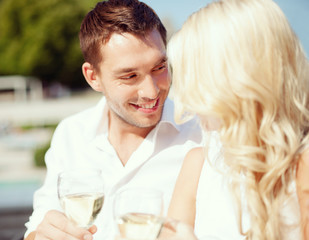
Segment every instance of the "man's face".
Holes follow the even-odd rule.
[[[168,70],[165,46],[158,31],[154,30],[148,34],[146,38],[142,38],[128,33],[120,34],[114,33],[106,44],[101,47],[101,53],[103,57],[103,61],[99,65],[100,71],[97,76],[99,80],[110,110],[112,120],[114,116],[122,121],[119,121],[140,128],[147,128],[155,126],[160,120],[162,114],[163,106],[168,94],[170,86],[170,76]]]

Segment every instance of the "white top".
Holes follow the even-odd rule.
[[[113,198],[116,193],[126,187],[150,187],[158,189],[164,192],[165,204],[166,212],[176,180],[184,158],[186,154],[191,148],[199,146],[202,139],[202,134],[198,123],[193,120],[181,125],[176,125],[173,120],[174,113],[173,108],[173,103],[168,99],[166,100],[161,121],[147,136],[137,150],[133,153],[125,166],[123,166],[114,149],[108,140],[108,130],[107,132],[108,121],[104,121],[103,128],[99,129],[99,124],[102,120],[107,119],[107,111],[104,111],[105,101],[104,96],[101,101],[94,107],[66,119],[59,124],[54,134],[50,148],[45,157],[47,168],[47,174],[44,185],[34,194],[34,211],[28,223],[26,223],[27,230],[25,236],[34,231],[43,218],[46,212],[51,209],[56,209],[61,210],[57,196],[57,174],[63,170],[75,168],[96,168],[102,170],[106,189],[104,206],[95,223],[98,227],[98,231],[94,236],[95,239],[105,240],[106,239],[113,239],[113,235],[114,227],[112,211]]]
[[[228,186],[228,177],[225,175],[227,168],[224,164],[222,156],[220,152],[221,145],[216,134],[212,134],[213,137],[210,143],[210,151],[209,155],[210,163],[206,159],[201,172],[197,193],[196,202],[195,232],[199,240],[215,239],[222,240],[242,240],[246,238],[240,234],[238,224],[238,214],[236,211],[236,205]],[[281,216],[282,226],[281,233],[282,235],[281,240],[296,240],[301,239],[300,229],[299,225],[300,219],[300,213],[295,184],[294,182],[291,187],[292,194],[286,200],[282,209]],[[244,233],[250,228],[250,221],[246,206],[245,196],[243,190],[242,203],[243,214],[242,216],[243,220],[242,225]]]

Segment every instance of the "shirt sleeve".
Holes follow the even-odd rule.
[[[50,149],[46,152],[45,159],[47,170],[47,172],[44,183],[41,188],[37,190],[34,194],[33,201],[33,212],[28,221],[25,225],[27,229],[24,236],[28,236],[31,232],[35,231],[37,227],[43,219],[46,213],[50,210],[57,210],[61,211],[61,207],[58,199],[57,192],[57,178],[58,174],[62,169],[61,159],[55,157],[58,155],[55,147],[54,146],[54,142],[57,141],[57,143],[61,144],[61,131],[56,130],[54,135]]]

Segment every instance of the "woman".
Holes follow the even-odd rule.
[[[192,150],[187,155],[177,183],[169,211],[169,216],[195,227],[195,232],[199,240],[211,236],[221,239],[252,239],[256,240],[269,239],[309,239],[309,196],[309,147],[309,85],[308,62],[300,43],[279,7],[272,0],[223,0],[209,4],[191,16],[169,43],[168,53],[173,75],[173,85],[176,107],[176,119],[181,122],[194,114],[198,114],[207,136],[206,147]]]

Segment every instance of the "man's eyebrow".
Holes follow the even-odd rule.
[[[114,71],[114,74],[118,75],[119,74],[123,74],[133,72],[137,70],[137,68],[119,68],[121,69],[116,69],[118,70]]]
[[[163,56],[158,62],[158,63],[154,65],[156,66],[165,62],[167,62],[167,56]]]

